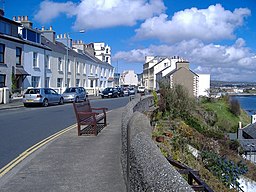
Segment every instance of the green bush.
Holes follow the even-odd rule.
[[[199,120],[191,116],[191,117],[186,118],[185,121],[186,124],[195,129],[199,132],[202,133],[204,132],[205,128],[201,125]]]
[[[202,160],[207,169],[209,170],[216,176],[228,187],[232,186],[233,187],[239,187],[240,183],[238,182],[239,176],[245,174],[248,170],[247,166],[240,161],[237,164],[230,160],[224,157],[221,157],[214,153],[209,151],[203,151],[201,154]]]

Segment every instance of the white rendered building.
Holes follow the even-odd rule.
[[[137,86],[138,84],[138,77],[136,73],[135,74],[134,70],[126,70],[128,71],[123,71],[123,73],[121,75],[120,79],[121,85]]]

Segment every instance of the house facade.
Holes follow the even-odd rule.
[[[125,72],[124,70],[120,77],[120,85],[129,86],[138,86],[138,77],[136,73],[135,74],[134,70],[126,70]]]
[[[150,90],[159,90],[159,83],[164,79],[169,81],[172,88],[176,84],[180,84],[184,86],[188,89],[190,95],[196,97],[203,96],[207,96],[209,92],[207,92],[210,88],[210,74],[197,74],[189,69],[189,62],[183,59],[178,56],[170,57],[163,57],[155,56],[157,57],[150,56],[146,56],[145,60],[145,64],[143,66],[143,83],[146,88]]]
[[[157,81],[159,80],[159,75],[156,74],[162,73],[161,74],[162,78],[166,74],[170,72],[175,69],[177,60],[178,61],[181,61],[182,59],[183,58],[175,57],[165,57],[155,56],[157,57],[151,56],[146,56],[145,59],[145,63],[143,66],[143,84],[147,90],[156,90],[158,89],[158,85]]]
[[[0,15],[0,20],[1,24],[0,29],[0,87],[8,87],[10,91],[14,92],[18,90],[22,94],[24,90],[30,87],[50,87],[55,89],[61,93],[69,86],[81,86],[87,89],[90,94],[97,94],[99,89],[102,89],[109,86],[113,86],[114,76],[114,68],[108,63],[104,62],[82,50],[68,46],[58,41],[55,37],[55,32],[52,28],[48,29],[43,28],[39,30],[37,29],[33,29],[33,24],[29,21],[27,16],[23,16],[13,17],[13,21]]]

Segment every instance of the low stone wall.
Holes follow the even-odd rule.
[[[147,111],[153,106],[153,96],[146,96],[144,97],[134,98],[124,109],[122,116],[122,146],[121,161],[126,183],[128,191],[140,192],[149,191],[155,191],[159,192],[164,191],[193,191],[191,188],[178,172],[168,162],[152,139],[151,137],[152,131],[152,127],[149,120],[142,112]]]

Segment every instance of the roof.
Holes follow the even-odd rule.
[[[256,123],[252,123],[254,124],[251,124],[247,126],[243,129],[243,132],[249,136],[250,137],[254,139],[256,139]]]
[[[74,50],[69,48],[69,49],[68,53],[70,57],[71,56],[83,59],[89,62],[90,62],[106,66],[110,67],[111,68],[115,68],[109,64],[105,62],[103,62],[97,58],[93,56],[91,56],[88,52],[84,52],[80,53],[75,51]],[[42,38],[42,44],[46,45],[52,49],[52,51],[54,51],[61,54],[65,55],[67,54],[67,50],[65,45],[62,43],[58,41],[54,41],[56,42],[54,43],[50,41],[46,38],[43,35]]]
[[[182,67],[178,69],[175,69],[166,75],[167,76],[169,76],[173,74],[182,69],[185,69],[189,71],[198,77],[199,77],[198,74],[197,74],[191,70],[184,67]]]
[[[256,139],[242,139],[240,140],[239,141],[239,142],[243,148],[245,150],[243,151],[250,152],[256,152]]]

